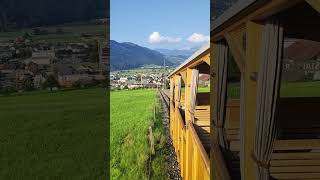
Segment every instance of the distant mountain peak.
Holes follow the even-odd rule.
[[[175,49],[166,49],[162,48],[154,49],[157,51],[165,55],[170,56],[185,56],[189,57],[190,56],[197,51],[200,47],[193,47],[191,48]]]
[[[200,47],[191,47],[193,48],[183,49],[165,49],[161,48],[155,49],[157,51],[165,55],[166,59],[167,59],[172,62],[177,66],[184,62],[184,61],[197,51]]]
[[[172,66],[175,64],[170,61],[171,60],[166,58],[166,56],[159,52],[145,47],[140,46],[131,42],[126,42],[120,43],[114,40],[110,40],[110,62],[111,70],[119,70],[136,68],[145,66],[146,65],[163,65],[164,61],[165,59],[168,66]]]

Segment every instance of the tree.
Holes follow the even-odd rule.
[[[43,87],[46,88],[50,88],[51,93],[54,87],[59,87],[58,81],[56,79],[53,75],[49,75],[45,82],[44,81]]]

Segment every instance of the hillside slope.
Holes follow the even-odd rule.
[[[163,65],[165,58],[165,56],[159,52],[154,50],[149,49],[145,47],[140,46],[133,43],[128,42],[120,43],[113,40],[110,40],[110,65],[112,70],[119,70],[136,68],[141,67],[145,65],[152,65],[150,64],[159,65]],[[171,66],[174,64],[170,61],[166,61],[166,65]]]

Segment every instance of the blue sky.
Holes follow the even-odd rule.
[[[111,39],[120,42],[132,42],[142,46],[151,48],[182,49],[186,49],[199,46],[205,43],[209,39],[210,25],[210,0],[111,0],[110,13],[110,21]]]

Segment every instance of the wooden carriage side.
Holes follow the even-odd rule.
[[[320,107],[319,90],[316,84],[318,69],[310,64],[319,62],[320,22],[320,1],[314,0],[272,0],[268,1],[252,0],[240,0],[219,17],[212,20],[211,33],[211,95],[211,126],[211,135],[211,179],[320,179],[320,134],[319,117],[316,111]],[[228,98],[221,90],[226,90],[228,85],[224,79],[227,73],[222,72],[224,68],[228,71],[224,63],[229,63],[231,57],[236,61],[236,65],[240,72],[240,90],[238,98]],[[304,80],[313,86],[309,91],[308,86],[300,87]],[[238,162],[237,166],[233,166],[235,155]],[[302,69],[309,72],[303,74]],[[226,103],[222,100],[226,98]]]
[[[210,179],[210,163],[209,159],[210,145],[210,105],[209,100],[210,92],[198,92],[198,80],[200,74],[210,74],[210,59],[209,44],[206,44],[169,75],[170,83],[170,128],[171,136],[179,163],[183,179]]]

